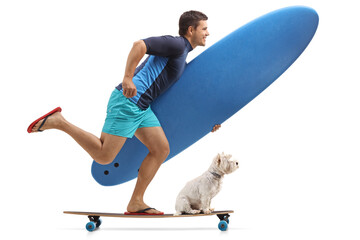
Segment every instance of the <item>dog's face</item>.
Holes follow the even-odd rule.
[[[238,161],[234,160],[230,160],[232,156],[231,154],[227,155],[223,153],[217,155],[214,160],[213,164],[217,164],[215,165],[223,172],[227,174],[229,174],[233,172],[239,168],[239,164]]]

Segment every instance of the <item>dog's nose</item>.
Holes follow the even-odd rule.
[[[235,162],[236,166],[238,166],[238,162],[237,161]]]

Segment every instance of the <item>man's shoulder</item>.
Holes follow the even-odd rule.
[[[142,40],[147,41],[156,41],[164,43],[175,44],[180,44],[185,46],[186,41],[185,41],[184,37],[179,36],[165,35],[161,35],[163,36],[158,36],[150,37]]]
[[[152,37],[144,39],[143,39],[150,53],[153,52],[163,52],[168,53],[171,55],[175,55],[183,53],[184,51],[187,47],[186,41],[182,36],[162,35],[164,36]]]

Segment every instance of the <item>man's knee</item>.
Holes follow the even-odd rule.
[[[149,150],[150,152],[151,153],[155,155],[160,159],[162,159],[163,162],[166,159],[170,152],[170,148],[168,143],[164,143],[160,145],[155,147],[155,148]]]
[[[110,164],[113,160],[114,159],[107,158],[103,158],[97,157],[99,158],[95,158],[94,161],[102,165],[106,165]]]
[[[102,147],[101,150],[96,153],[96,156],[93,156],[94,160],[98,163],[104,165],[111,164],[119,152],[122,148],[127,138],[109,134],[103,132],[101,136]]]
[[[167,142],[166,147],[165,145],[163,151],[165,158],[166,159],[170,153],[170,147],[168,143]]]
[[[99,155],[95,157],[94,156],[94,161],[102,165],[106,165],[112,163],[115,158],[115,156],[108,154],[101,154]]]

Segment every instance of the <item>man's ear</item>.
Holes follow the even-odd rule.
[[[194,30],[193,26],[189,26],[187,32],[190,36],[192,35]]]

